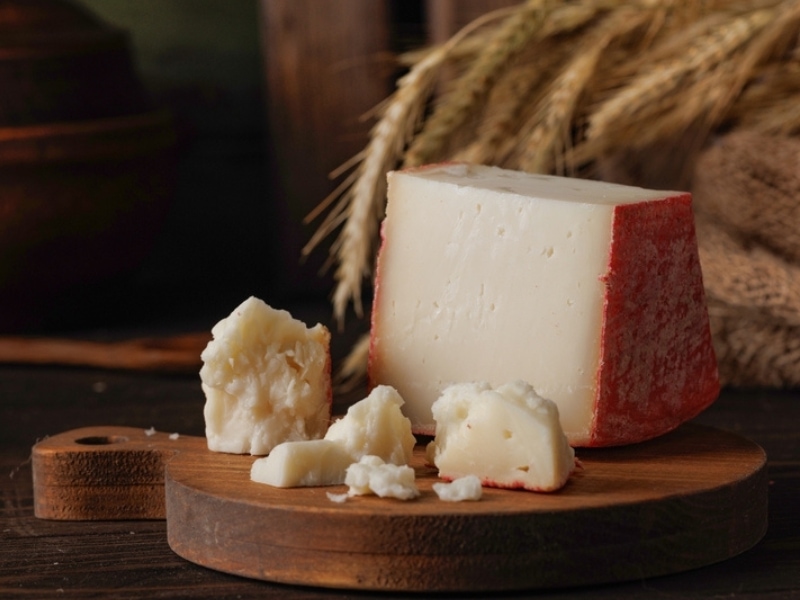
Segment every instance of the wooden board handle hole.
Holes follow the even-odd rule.
[[[80,438],[75,440],[75,444],[86,445],[108,445],[128,442],[129,438],[125,436],[113,435],[109,435],[107,436],[89,436]]]

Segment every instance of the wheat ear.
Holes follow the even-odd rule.
[[[532,119],[521,131],[522,150],[516,160],[517,168],[530,172],[551,172],[555,164],[563,154],[562,149],[569,143],[571,126],[576,115],[579,101],[596,72],[597,65],[608,45],[614,40],[639,27],[650,19],[651,11],[633,10],[618,10],[608,15],[588,34],[583,50],[573,58],[555,80]]]
[[[714,66],[725,60],[730,54],[748,41],[774,18],[774,10],[762,9],[736,18],[700,37],[679,58],[674,58],[661,65],[650,65],[648,71],[637,76],[624,88],[605,102],[590,116],[586,139],[595,154],[605,151],[608,140],[618,139],[613,133],[623,123],[630,127],[644,126],[663,109],[665,102],[677,101],[677,91],[712,70]]]
[[[362,281],[370,274],[378,225],[384,209],[386,185],[386,173],[398,163],[409,141],[415,133],[441,68],[460,43],[479,26],[491,20],[496,15],[487,15],[465,27],[443,44],[432,49],[399,80],[394,94],[381,105],[377,122],[371,131],[368,143],[347,183],[353,182],[343,190],[337,202],[302,250],[303,255],[308,255],[323,239],[342,225],[340,234],[329,250],[338,263],[334,276],[336,283],[332,299],[334,318],[343,326],[347,306],[352,301],[357,316],[363,316],[361,293]],[[324,202],[331,203],[330,197]]]
[[[529,0],[509,16],[463,75],[454,82],[452,88],[437,106],[409,147],[404,158],[405,166],[416,166],[441,159],[451,135],[478,112],[484,104],[493,84],[512,58],[520,52],[541,26],[546,14],[546,0]]]

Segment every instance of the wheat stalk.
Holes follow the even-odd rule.
[[[332,198],[341,191],[338,201],[301,252],[306,256],[326,237],[342,225],[341,232],[329,250],[339,263],[334,275],[336,285],[332,299],[334,315],[339,324],[343,324],[347,307],[352,300],[357,317],[363,316],[361,293],[362,281],[370,274],[378,225],[383,211],[386,185],[385,174],[397,164],[409,140],[413,137],[440,70],[448,57],[460,43],[480,25],[496,16],[491,14],[482,20],[468,25],[446,43],[430,51],[398,81],[396,91],[379,110],[380,118],[370,133],[368,145],[360,155],[356,170],[322,205],[328,205]]]
[[[410,71],[397,82],[397,89],[379,109],[366,149],[341,171],[352,170],[309,218],[328,213],[303,251],[307,255],[324,238],[341,227],[329,258],[338,264],[333,298],[334,314],[341,324],[350,301],[361,316],[361,286],[371,271],[378,225],[385,206],[385,173],[400,164],[410,166],[454,158],[543,172],[564,172],[565,165],[573,165],[572,174],[585,175],[596,160],[611,152],[649,146],[693,130],[698,143],[719,124],[743,124],[774,132],[800,132],[797,34],[800,27],[800,0],[638,0],[630,3],[619,0],[530,0],[489,15],[467,26],[444,45],[402,56]],[[438,87],[445,66],[455,75],[447,88]],[[437,100],[431,114],[425,113],[431,99]]]
[[[569,144],[571,126],[574,121],[579,101],[590,81],[596,75],[596,69],[605,49],[614,39],[625,35],[648,21],[652,15],[649,11],[620,10],[608,15],[589,33],[580,53],[576,54],[553,83],[531,122],[522,128],[519,136],[521,140],[521,152],[515,161],[518,168],[525,171],[546,173],[553,171],[556,161],[563,153],[563,147]],[[563,167],[555,169],[563,171]]]
[[[404,158],[404,166],[416,166],[441,159],[450,137],[484,105],[489,90],[511,59],[519,53],[543,23],[546,12],[547,0],[528,0],[520,9],[512,13],[492,38],[465,74],[458,78],[453,88],[447,95],[447,101],[438,105],[408,149]]]
[[[605,102],[590,116],[586,137],[586,145],[577,156],[582,159],[599,155],[613,145],[614,141],[620,139],[619,131],[621,122],[629,129],[641,129],[648,125],[663,109],[664,104],[679,101],[679,90],[708,73],[734,51],[744,44],[775,17],[775,10],[763,9],[736,18],[710,30],[707,34],[699,37],[680,55],[660,65],[650,65],[647,71],[638,75],[624,88]]]
[[[385,175],[399,159],[420,118],[438,71],[446,56],[446,49],[442,47],[430,53],[402,78],[398,81],[397,90],[381,111],[381,117],[371,132],[370,139],[350,186],[343,193],[336,208],[329,213],[303,250],[306,255],[344,221],[341,233],[330,249],[338,258],[338,267],[334,275],[337,285],[333,297],[334,314],[339,323],[343,322],[347,304],[352,300],[357,314],[362,315],[361,289],[362,279],[369,274],[375,236],[381,208],[375,200],[385,194]]]

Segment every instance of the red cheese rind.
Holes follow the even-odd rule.
[[[379,304],[381,289],[382,262],[380,257],[383,253],[386,242],[386,220],[381,222],[380,231],[380,240],[375,275],[373,283],[373,300],[372,304],[373,308],[370,317],[370,332],[367,367],[367,382],[368,390],[371,391],[377,384],[374,374],[377,368],[377,364],[378,356],[376,351],[376,347],[379,331],[376,308]]]
[[[710,330],[690,196],[686,194],[660,200],[615,207],[607,274],[602,278],[606,288],[593,427],[587,446],[604,446],[634,443],[664,434],[697,415],[717,398],[720,387],[717,366]]]

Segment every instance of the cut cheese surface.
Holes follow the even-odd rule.
[[[228,453],[264,455],[281,442],[321,438],[326,432],[330,417],[332,394],[330,371],[330,332],[321,324],[309,328],[285,311],[274,309],[258,298],[250,297],[212,328],[213,338],[201,355],[203,362],[200,375],[205,399],[204,416],[209,450]]]
[[[283,442],[274,447],[268,456],[254,462],[251,472],[251,480],[277,487],[291,487],[341,484],[345,482],[345,471],[352,464],[357,463],[365,456],[393,465],[407,465],[411,459],[416,440],[411,430],[410,420],[400,411],[403,401],[398,392],[389,386],[377,386],[363,399],[351,405],[344,416],[330,425],[323,439],[317,439]]]
[[[356,462],[366,455],[374,455],[389,463],[400,465],[404,465],[410,462],[416,440],[412,432],[410,420],[402,414],[401,409],[404,401],[395,389],[390,386],[377,386],[363,399],[350,406],[344,416],[330,425],[325,435],[325,440],[336,441],[352,458],[352,462]]]
[[[593,181],[523,173],[485,166],[444,164],[388,174],[388,199],[376,272],[369,361],[370,383],[394,386],[406,401],[403,409],[417,433],[434,434],[431,406],[448,384],[482,379],[496,385],[518,379],[530,382],[541,395],[557,403],[563,428],[573,445],[600,446],[637,442],[665,433],[701,411],[716,398],[719,387],[697,251],[690,195],[684,193],[649,190]]]
[[[563,487],[575,466],[574,454],[560,425],[557,406],[551,401],[540,397],[530,385],[522,381],[514,381],[494,388],[485,382],[455,384],[447,387],[431,408],[436,425],[436,436],[427,449],[428,458],[439,470],[439,478],[451,481],[472,475],[478,477],[484,486],[507,488],[518,488],[534,491],[553,491]]]
[[[251,480],[259,483],[263,483],[276,487],[320,486],[343,484],[347,469],[353,461],[351,456],[345,451],[341,444],[324,439],[310,440],[284,442],[274,447],[268,456],[255,460],[251,467]]]

